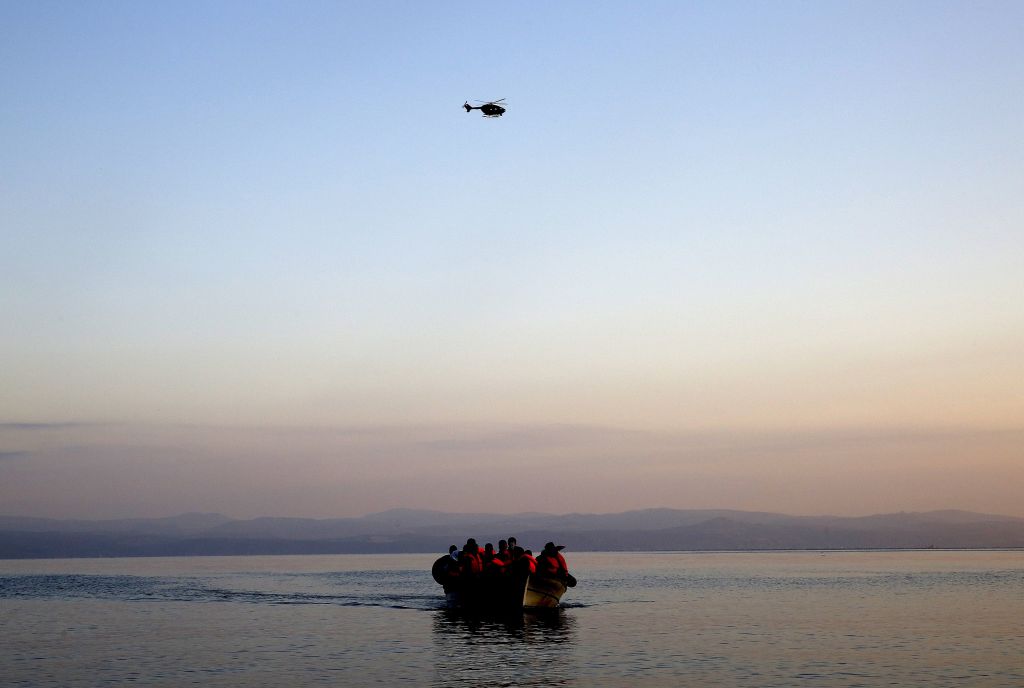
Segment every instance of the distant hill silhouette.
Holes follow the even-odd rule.
[[[952,510],[883,514],[860,517],[806,516],[727,510],[648,509],[608,514],[464,514],[420,510],[396,509],[355,518],[329,519],[281,518],[231,519],[218,514],[186,514],[169,518],[84,521],[0,516],[0,558],[48,558],[61,557],[434,552],[447,550],[449,544],[461,544],[470,535],[482,543],[516,535],[521,543],[538,549],[547,540],[555,540],[576,551],[765,550],[802,549],[1024,548],[1024,518]]]

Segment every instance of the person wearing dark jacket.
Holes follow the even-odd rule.
[[[458,548],[452,544],[449,549],[449,553],[435,561],[432,567],[432,576],[437,583],[444,585],[453,585],[458,578],[460,572]]]

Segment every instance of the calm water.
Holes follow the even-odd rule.
[[[0,682],[5,686],[311,686],[414,685],[451,686],[1024,686],[1024,552],[929,552],[566,554],[580,585],[568,593],[562,611],[504,619],[470,618],[443,609],[441,592],[429,577],[430,555],[245,557],[0,561]]]

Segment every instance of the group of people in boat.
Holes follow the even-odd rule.
[[[531,550],[520,547],[515,537],[499,540],[497,551],[491,543],[486,543],[482,549],[474,538],[469,538],[461,550],[455,545],[450,545],[448,555],[436,560],[432,572],[436,581],[445,585],[454,585],[463,581],[496,577],[514,573],[521,573],[575,582],[568,569],[567,563],[561,552],[564,546],[548,542],[536,557]]]

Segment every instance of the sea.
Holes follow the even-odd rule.
[[[1024,687],[1024,551],[823,551],[732,553],[576,553],[564,551],[579,584],[567,592],[562,609],[490,618],[445,609],[443,593],[428,572],[437,554],[18,560],[0,561],[0,686],[13,686],[288,686],[692,686],[852,686],[987,686]]]

